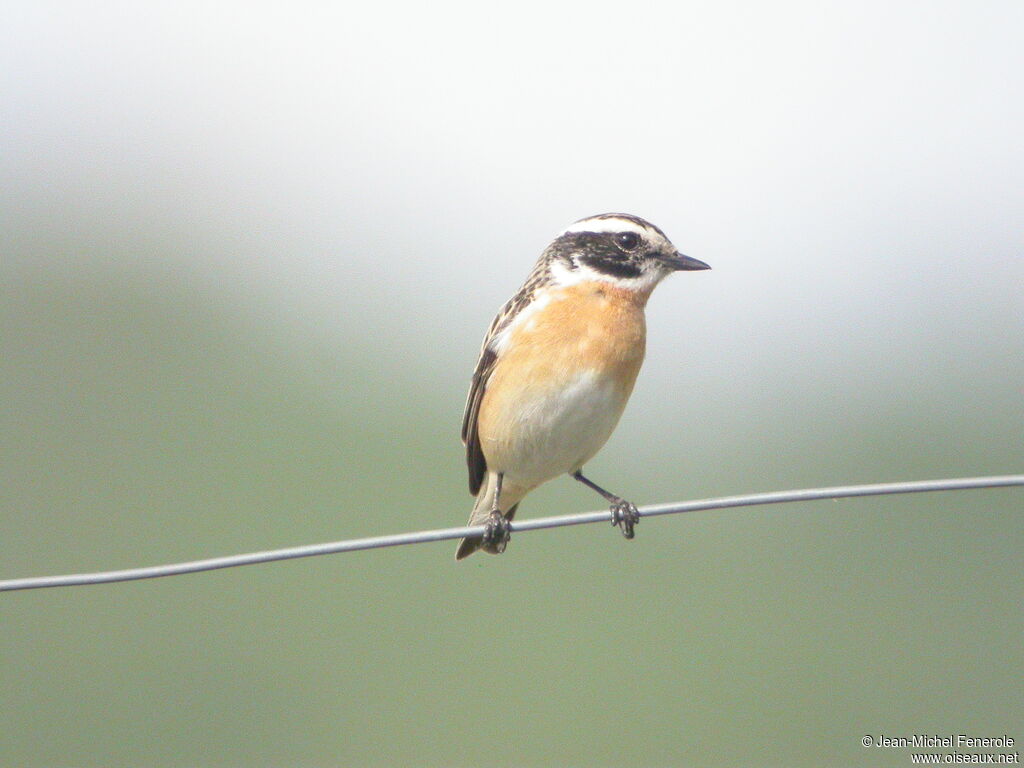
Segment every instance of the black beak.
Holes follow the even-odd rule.
[[[708,264],[695,258],[684,255],[678,252],[672,256],[664,258],[664,262],[670,267],[675,270],[681,271],[700,270],[706,270],[712,268]]]

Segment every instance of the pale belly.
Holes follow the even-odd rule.
[[[481,430],[482,447],[490,470],[504,473],[509,482],[530,489],[559,475],[578,470],[601,449],[619,421],[631,389],[592,369],[580,372],[557,387],[528,387],[520,391],[520,397],[505,404],[486,430]]]

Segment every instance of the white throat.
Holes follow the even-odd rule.
[[[648,293],[666,276],[667,272],[653,265],[649,266],[638,277],[623,277],[611,275],[598,271],[574,259],[572,268],[559,258],[552,262],[550,269],[554,284],[560,287],[567,287],[586,282],[605,282],[627,290]]]

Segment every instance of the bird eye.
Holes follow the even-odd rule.
[[[633,232],[623,232],[616,235],[615,238],[616,243],[623,251],[631,251],[637,247],[640,243],[640,239],[639,235]]]

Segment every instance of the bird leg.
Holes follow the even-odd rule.
[[[480,546],[488,548],[496,554],[503,553],[510,539],[511,528],[509,523],[500,510],[499,502],[503,478],[503,473],[497,473],[491,513],[485,523],[485,529]]]
[[[571,474],[572,477],[598,493],[610,503],[611,520],[612,526],[618,526],[627,540],[635,537],[634,527],[640,520],[639,512],[636,506],[630,502],[605,490],[584,476],[580,469]]]

